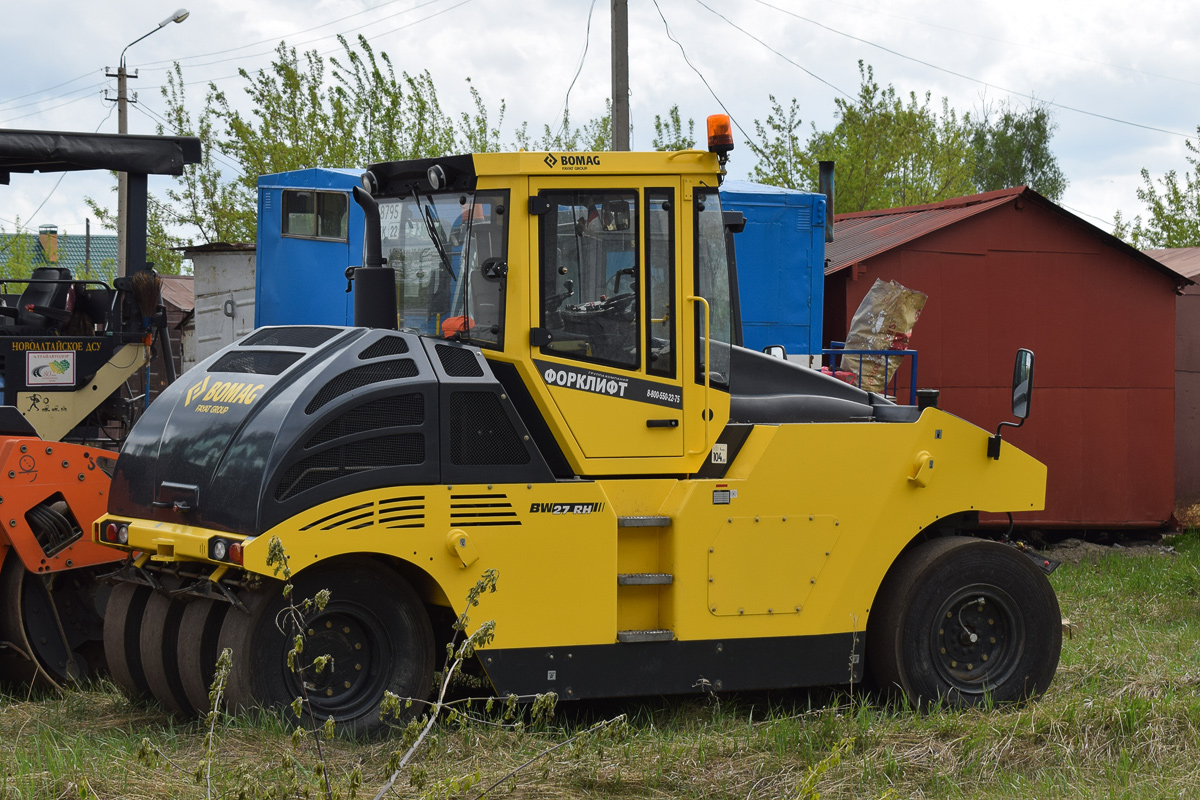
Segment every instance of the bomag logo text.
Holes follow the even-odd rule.
[[[557,157],[552,153],[548,153],[544,161],[552,170],[556,167],[564,171],[574,171],[585,170],[589,167],[599,167],[601,163],[600,157],[596,155],[585,155],[561,154]]]
[[[210,384],[210,377],[206,376],[204,380],[188,389],[185,398],[185,407],[190,407],[194,400],[199,400],[200,403],[251,404],[256,400],[259,392],[264,388],[265,384],[255,384],[247,382],[229,382],[217,381]]]

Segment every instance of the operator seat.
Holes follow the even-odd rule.
[[[0,315],[9,323],[0,327],[0,335],[9,336],[37,335],[55,331],[70,317],[67,300],[73,275],[68,268],[52,267],[40,267],[34,270],[15,307],[0,307]],[[37,310],[29,310],[30,305]]]

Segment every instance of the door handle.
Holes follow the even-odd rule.
[[[677,428],[679,424],[679,419],[648,419],[645,424],[649,428]]]

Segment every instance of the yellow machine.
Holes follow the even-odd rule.
[[[905,407],[794,364],[731,345],[731,275],[718,190],[729,143],[715,152],[485,154],[372,165],[354,196],[367,212],[367,253],[353,276],[358,327],[266,327],[212,357],[164,392],[136,425],[116,464],[108,515],[95,524],[95,538],[131,553],[106,619],[107,660],[117,682],[183,713],[203,710],[217,652],[234,651],[228,695],[234,705],[286,706],[305,690],[319,719],[331,716],[347,731],[371,731],[384,693],[427,696],[437,647],[484,569],[498,570],[499,586],[471,616],[496,621],[494,642],[478,654],[479,665],[499,695],[556,692],[561,699],[849,683],[870,674],[919,702],[941,697],[958,705],[1036,697],[1053,678],[1061,644],[1058,604],[1040,563],[1007,544],[971,537],[979,511],[1017,512],[1042,508],[1046,475],[1040,462],[937,407]],[[285,664],[293,640],[275,626],[285,602],[267,554],[276,537],[289,555],[299,597],[328,588],[333,600],[308,618],[303,659],[330,653],[335,667],[300,679]],[[1032,354],[1021,352],[1014,382],[1014,413],[1025,418],[1032,379]]]

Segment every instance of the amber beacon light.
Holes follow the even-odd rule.
[[[727,114],[715,114],[707,117],[708,151],[724,155],[735,148],[730,118]]]

